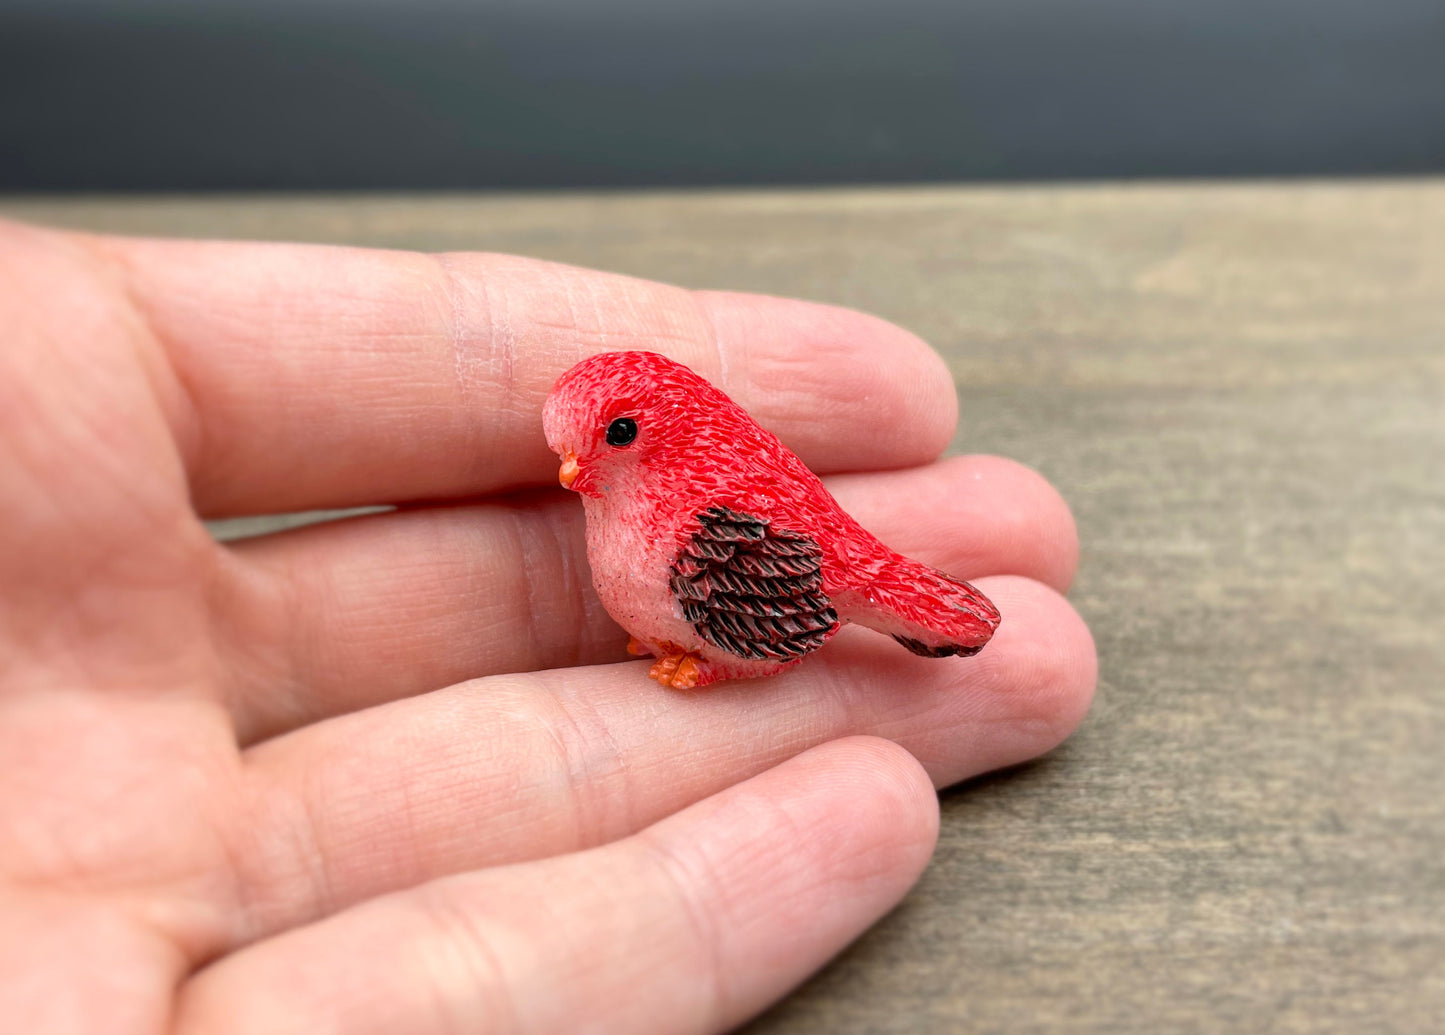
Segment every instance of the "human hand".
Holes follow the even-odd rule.
[[[871,317],[800,302],[684,290],[513,257],[93,238],[0,223],[0,1029],[26,1032],[719,1031],[735,1025],[784,994],[890,908],[921,873],[937,835],[936,787],[1037,755],[1065,737],[1086,710],[1096,670],[1089,632],[1062,597],[1077,555],[1069,511],[1037,475],[996,457],[935,460],[954,430],[954,389],[940,361],[912,336]],[[680,694],[654,686],[589,588],[581,508],[558,488],[538,416],[551,381],[585,352],[653,348],[686,362],[735,398],[824,475],[835,496],[891,547],[978,583],[1005,615],[991,645],[974,659],[917,659],[879,635],[847,628],[818,655],[780,677]],[[394,511],[221,546],[207,534],[202,518],[373,503],[406,504]]]

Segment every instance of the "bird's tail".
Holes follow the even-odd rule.
[[[972,585],[933,568],[896,554],[869,583],[836,601],[841,617],[889,635],[915,654],[930,657],[976,654],[989,641],[1000,621],[1000,613],[990,601]]]

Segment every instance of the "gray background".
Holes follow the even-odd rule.
[[[1422,172],[1445,169],[1445,1],[1431,0],[390,0],[0,0],[0,190],[90,189],[459,188],[729,184]]]

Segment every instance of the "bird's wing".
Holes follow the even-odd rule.
[[[822,587],[822,550],[812,538],[797,532],[772,526],[769,520],[718,506],[697,513],[697,526],[672,565],[670,584],[686,618],[706,642],[740,658],[763,661],[790,661],[818,648],[839,626],[837,614]]]

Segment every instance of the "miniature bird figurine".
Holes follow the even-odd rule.
[[[650,677],[673,688],[701,687],[718,680],[774,674],[816,650],[847,621],[890,635],[912,653],[930,657],[975,654],[987,643],[1001,620],[997,608],[973,586],[887,548],[847,514],[802,461],[718,389],[686,367],[656,353],[633,351],[594,355],[560,376],[544,405],[544,428],[549,447],[561,457],[560,483],[581,495],[586,515],[588,556],[600,602],[633,639],[628,649],[656,657]]]

